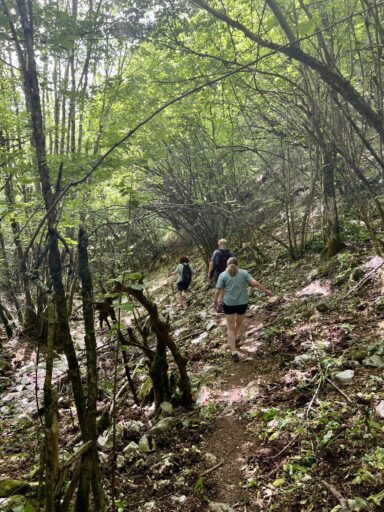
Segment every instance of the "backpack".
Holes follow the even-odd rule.
[[[223,250],[219,248],[219,255],[218,262],[216,268],[217,269],[219,273],[220,273],[226,270],[227,264],[228,259],[232,256],[232,253],[227,249]]]
[[[182,276],[182,280],[184,283],[189,285],[191,282],[192,276],[192,272],[190,267],[189,264],[183,264]]]

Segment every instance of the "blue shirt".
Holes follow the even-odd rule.
[[[179,263],[177,266],[175,271],[177,275],[177,283],[183,280],[183,271],[184,265],[187,265],[187,263]],[[191,270],[191,274],[194,274],[195,272],[195,271],[190,264],[188,264]]]
[[[226,271],[222,272],[219,277],[216,286],[219,289],[225,289],[224,298],[224,303],[229,306],[234,306],[247,304],[249,300],[248,291],[248,285],[253,279],[251,275],[244,269],[238,269],[238,271],[233,277]]]

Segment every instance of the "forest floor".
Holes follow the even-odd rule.
[[[225,344],[225,318],[211,309],[213,290],[206,289],[202,275],[198,277],[191,295],[191,306],[185,311],[176,310],[174,287],[158,273],[152,276],[151,292],[164,315],[168,316],[174,337],[189,359],[188,367],[196,403],[189,412],[176,404],[165,404],[161,419],[153,417],[153,405],[136,406],[128,393],[118,408],[116,436],[116,509],[144,511],[224,511],[334,512],[346,510],[381,511],[384,507],[384,377],[384,294],[380,260],[362,252],[357,255],[346,251],[327,263],[316,257],[293,263],[281,261],[255,272],[255,277],[275,292],[276,297],[268,300],[252,296],[244,327],[239,363],[232,363]],[[8,370],[8,386],[1,396],[0,478],[19,478],[36,481],[39,456],[37,441],[42,432],[34,398],[36,380],[42,379],[43,362],[36,369],[18,343],[8,350],[8,359],[13,366],[12,374]],[[56,377],[60,384],[61,456],[72,453],[78,442],[78,430],[74,420],[75,414],[64,372],[59,364]],[[115,352],[103,330],[99,333],[100,359],[100,410],[110,405]],[[133,349],[130,356],[136,383],[141,389],[141,397],[148,396],[147,371],[142,357]],[[111,472],[111,432],[106,432],[99,440],[104,475]],[[14,503],[0,497],[0,510],[13,510]],[[357,282],[372,272],[366,283],[354,291]],[[73,324],[77,339],[82,337],[76,318]],[[106,481],[107,493],[111,493],[110,482]]]

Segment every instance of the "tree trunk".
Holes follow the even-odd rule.
[[[87,414],[86,436],[85,441],[92,441],[92,446],[83,457],[82,462],[82,467],[76,502],[75,510],[79,512],[85,511],[89,509],[89,494],[91,482],[94,496],[94,505],[96,511],[105,510],[105,498],[101,480],[97,447],[97,424],[96,420],[97,408],[97,361],[96,340],[94,326],[93,297],[93,285],[91,273],[89,267],[87,246],[88,242],[84,229],[80,226],[78,238],[78,257],[79,275],[82,286],[81,293],[82,297],[85,332],[85,342],[87,366]]]
[[[324,202],[324,215],[325,235],[327,247],[327,253],[328,257],[331,257],[338,253],[344,246],[341,238],[335,190],[334,182],[335,162],[335,154],[333,149],[325,152],[323,156],[324,157],[322,169],[323,192]]]

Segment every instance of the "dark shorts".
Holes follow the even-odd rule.
[[[185,281],[179,281],[177,284],[177,289],[180,291],[185,291],[189,289],[190,283],[186,283]]]
[[[224,303],[223,304],[223,310],[225,314],[237,314],[242,315],[246,313],[247,308],[248,304],[237,305],[233,306],[229,306]]]

